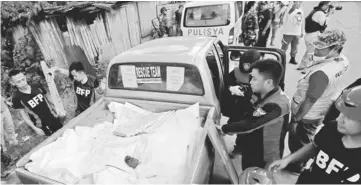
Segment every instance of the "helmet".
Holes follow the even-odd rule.
[[[336,100],[335,105],[336,103],[336,108],[342,113],[349,118],[353,120],[360,120],[361,122],[361,86],[358,86],[351,88],[344,91],[340,97]]]
[[[327,30],[318,36],[318,39],[313,42],[313,45],[318,49],[322,49],[327,48],[334,45],[338,45],[342,46],[346,41],[346,37],[343,31],[339,30]]]
[[[249,71],[251,64],[260,59],[261,57],[261,53],[259,51],[251,49],[244,52],[240,57],[239,64],[239,68],[241,72],[245,73],[249,73],[251,71]]]
[[[242,172],[239,179],[239,184],[276,184],[275,179],[274,181],[273,175],[272,173],[268,171],[258,167],[249,167]]]

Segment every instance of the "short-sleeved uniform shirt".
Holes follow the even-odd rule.
[[[266,10],[262,12],[260,12],[262,11],[258,12],[258,19],[259,25],[259,29],[262,30],[266,27],[267,23],[271,18],[272,20],[272,12],[268,9]]]
[[[317,99],[320,98],[326,89],[329,83],[329,80],[327,76],[324,72],[320,70],[312,74],[309,79],[309,87],[306,94],[310,97],[313,98]]]
[[[48,106],[45,99],[46,90],[40,84],[36,84],[34,85],[30,85],[31,89],[31,90],[30,94],[23,93],[18,90],[14,93],[13,102],[13,107],[16,109],[21,109],[25,108],[24,105],[37,115],[42,120],[46,119],[50,116],[53,117],[53,116]]]
[[[99,86],[99,82],[95,77],[91,76],[88,75],[88,79],[86,83],[82,84],[81,82],[74,81],[74,89],[76,94],[77,100],[77,111],[82,112],[88,108],[90,107],[91,100],[93,95],[94,95],[94,88],[96,88]]]
[[[315,136],[314,143],[317,149],[315,160],[309,170],[302,172],[299,178],[297,183],[316,184],[361,184],[361,148],[346,148],[343,143],[342,140],[343,135],[337,131],[337,122],[332,122],[322,128],[319,133]]]

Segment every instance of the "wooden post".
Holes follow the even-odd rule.
[[[66,113],[62,101],[60,97],[54,81],[54,76],[52,72],[44,61],[41,61],[40,63],[48,86],[51,99],[55,107],[55,109],[57,113],[59,116],[64,116],[65,118]]]

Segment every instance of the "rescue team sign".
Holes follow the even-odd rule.
[[[224,35],[224,32],[222,28],[208,28],[204,29],[188,29],[188,35],[201,36],[203,36]]]
[[[160,66],[144,66],[140,67],[135,67],[136,75],[137,79],[137,83],[160,83],[162,82],[161,77],[161,71]]]

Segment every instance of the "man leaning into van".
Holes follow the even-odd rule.
[[[270,125],[266,128],[274,129],[273,125],[282,127],[283,121],[283,117],[289,113],[289,99],[279,86],[279,84],[283,74],[283,66],[275,60],[271,59],[265,59],[253,63],[251,67],[251,80],[250,82],[252,90],[259,98],[253,102],[254,107],[254,111],[249,114],[246,119],[236,122],[227,124],[222,127],[222,131],[227,134],[244,134],[243,138],[246,142],[241,146],[245,147],[242,151],[242,168],[245,169],[249,167],[257,166],[262,168],[265,164],[265,161],[269,162],[275,158],[279,158],[278,150],[271,150],[271,159],[265,160],[264,153],[269,153],[268,151],[264,151],[264,139],[266,143],[271,146],[267,148],[278,148],[279,141],[279,137],[274,137],[269,140],[265,139],[264,138],[264,127]]]

